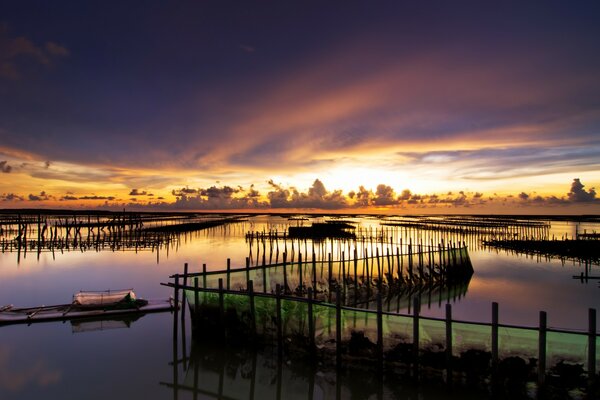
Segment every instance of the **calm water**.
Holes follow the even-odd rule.
[[[226,349],[191,349],[191,339],[188,332],[184,344],[180,340],[174,357],[171,314],[145,315],[117,330],[105,323],[102,330],[90,330],[98,327],[78,327],[66,322],[0,327],[0,399],[136,398],[155,399],[192,398],[191,392],[174,390],[168,383],[188,383],[197,375],[206,391],[204,398],[213,398],[214,386],[207,387],[221,376],[205,359],[224,360],[231,356]],[[189,263],[191,271],[200,270],[204,262],[210,271],[224,268],[227,258],[231,258],[233,266],[243,266],[250,250],[245,238],[245,232],[275,229],[281,232],[291,225],[308,224],[312,221],[293,221],[277,216],[254,216],[242,222],[182,236],[165,249],[136,251],[84,251],[9,253],[0,254],[0,305],[30,306],[71,302],[71,294],[80,290],[135,288],[138,295],[147,298],[166,298],[173,292],[158,283],[168,281],[168,275],[183,271],[183,263]],[[539,310],[547,311],[549,326],[583,330],[587,328],[587,309],[600,306],[598,280],[586,284],[571,278],[583,270],[582,266],[569,262],[541,259],[481,248],[477,237],[462,237],[468,244],[474,273],[465,296],[453,302],[454,319],[491,321],[491,301],[500,303],[500,321],[504,323],[536,326]],[[280,372],[286,389],[297,383],[299,394],[312,387],[316,398],[335,398],[336,393],[355,393],[354,398],[376,398],[384,393],[385,398],[436,398],[444,396],[435,391],[425,393],[401,386],[394,388],[387,387],[361,394],[348,377],[341,377],[339,385],[323,370],[315,374],[296,371],[288,365]],[[227,388],[249,384],[243,373],[253,361],[260,365],[273,364],[273,360],[263,354],[247,356],[244,362],[228,362]],[[262,397],[256,390],[254,398],[277,398],[277,380],[270,375],[279,373],[276,366],[255,372],[254,388],[265,391]],[[458,240],[457,236],[428,231],[400,230],[394,234],[407,239],[437,242],[441,238]],[[576,224],[571,222],[554,222],[549,231],[556,236],[575,234]],[[443,309],[434,302],[423,306],[423,315],[443,316]],[[356,218],[363,228],[379,228],[380,220],[375,218]],[[236,399],[250,398],[251,389],[229,392]],[[600,231],[599,225],[579,224],[578,230]],[[173,359],[190,358],[192,362],[173,364]],[[599,267],[592,266],[592,275],[600,275]],[[264,375],[259,386],[256,373]]]

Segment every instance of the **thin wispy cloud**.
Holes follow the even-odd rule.
[[[409,4],[385,0],[375,7],[362,3],[304,5],[301,11],[284,1],[265,9],[249,3],[231,9],[220,3],[187,3],[170,11],[168,20],[151,7],[141,16],[134,9],[113,9],[114,5],[82,3],[53,5],[44,15],[17,1],[5,7],[0,35],[0,153],[0,193],[39,197],[40,188],[67,204],[114,204],[189,209],[274,207],[315,209],[489,206],[493,204],[541,204],[594,206],[596,202],[572,201],[590,199],[590,187],[600,186],[600,106],[599,8],[589,2],[575,7],[560,3],[545,4],[544,9],[526,4]],[[589,186],[569,195],[562,185],[577,176]],[[66,19],[63,15],[80,15],[79,19]],[[149,28],[158,19],[164,24]]]
[[[70,52],[66,47],[52,41],[48,41],[42,44],[37,44],[25,36],[11,36],[8,28],[4,25],[0,24],[0,78],[11,79],[17,79],[21,78],[23,74],[23,70],[28,62],[48,67],[56,60],[60,58],[69,56]]]

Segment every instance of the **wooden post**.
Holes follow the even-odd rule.
[[[246,269],[246,281],[249,281],[250,279],[250,258],[248,257],[246,257],[246,263],[245,261]]]
[[[417,296],[415,296],[413,302],[413,352],[415,363],[417,363],[419,352],[419,324],[420,302],[420,298]]]
[[[254,281],[250,280],[247,283],[247,287],[249,299],[251,323],[251,330],[253,335],[256,335],[256,322],[254,294],[253,282]]]
[[[175,275],[174,288],[174,302],[175,306],[174,311],[174,315],[173,336],[173,341],[177,341],[178,335],[178,321],[179,299],[179,275],[177,274]]]
[[[199,282],[198,277],[194,277],[194,314],[196,314],[198,313],[199,305]],[[194,318],[197,315],[193,315]]]
[[[376,299],[377,301],[377,347],[378,367],[383,369],[383,320],[382,297],[381,293],[377,293]]]
[[[298,265],[299,283],[299,287],[300,293],[303,293],[303,280],[302,261],[302,254],[299,250]],[[299,248],[300,250],[300,245]]]
[[[312,276],[313,280],[312,284],[314,293],[316,296],[317,288],[317,281],[316,262],[316,255],[313,250],[312,257]]]
[[[357,278],[358,258],[358,253],[356,248],[354,248],[354,263],[353,261],[354,267],[354,280],[356,284]]]
[[[287,293],[288,288],[287,277],[287,252],[284,252],[283,255],[283,292],[286,293]]]
[[[206,288],[207,286],[207,275],[206,277],[207,270],[206,265],[204,262],[202,269],[203,267],[203,288]]]
[[[345,252],[343,251],[341,251],[341,276],[342,284],[345,288],[346,278],[346,273],[345,256]]]
[[[356,307],[358,300],[358,279],[357,275],[358,261],[358,255],[356,247],[354,250],[354,297],[355,301],[354,304]]]
[[[182,289],[182,297],[181,302],[182,306],[181,310],[181,314],[180,314],[182,322],[182,326],[183,326],[185,317],[186,301],[187,299],[185,295],[185,289]],[[187,287],[188,264],[189,263],[184,263],[184,267],[183,286],[184,288]]]
[[[591,383],[595,377],[596,369],[596,309],[590,308],[588,312],[588,327],[589,325],[588,334],[588,377]]]
[[[412,248],[412,239],[409,239],[408,250],[408,258],[409,266],[408,264],[409,275],[412,281],[413,275],[413,267]]]
[[[492,349],[492,368],[495,369],[498,364],[498,332],[499,317],[498,312],[498,303],[493,301],[492,306],[492,330],[491,334],[492,336],[492,341],[491,345]]]
[[[281,288],[280,284],[276,284],[276,315],[277,333],[278,353],[281,357],[283,350],[283,332],[282,328],[281,305]]]
[[[188,263],[184,263],[184,268],[183,285],[184,287],[187,286],[187,282],[188,268]]]
[[[230,258],[227,258],[227,285],[226,287],[229,292],[230,289],[230,279],[231,267]]]
[[[420,243],[418,244],[417,245],[418,264],[418,268],[420,277],[420,279],[423,279],[424,275],[424,270],[422,252],[422,244]]]
[[[365,267],[366,273],[367,289],[367,293],[369,297],[370,295],[370,290],[371,282],[368,259],[368,252],[366,247],[365,249]]]
[[[545,381],[546,365],[546,345],[547,323],[547,315],[545,311],[540,311],[539,316],[539,337],[538,360],[538,384],[543,385]]]
[[[331,253],[328,253],[328,299],[331,304],[332,288],[332,258]]]
[[[263,287],[263,293],[267,293],[267,269],[266,265],[263,264],[262,269],[262,277],[263,283],[262,281]]]
[[[389,246],[386,250],[387,269],[387,273],[388,279],[390,283],[392,282],[393,268],[392,262],[390,257]]]
[[[218,282],[219,296],[219,323],[220,329],[221,329],[223,333],[225,329],[224,312],[224,296],[223,279],[219,278]]]
[[[381,290],[382,271],[380,260],[379,248],[377,246],[376,248],[376,252],[377,270],[379,283],[378,284],[378,289]]]
[[[341,367],[341,361],[342,345],[341,340],[342,336],[341,305],[341,292],[339,284],[336,288],[336,363],[338,367]]]
[[[446,321],[445,319],[446,325],[446,364],[448,373],[448,377],[450,377],[452,369],[453,344],[452,327],[452,307],[450,303],[446,303]]]
[[[308,304],[308,328],[309,342],[310,352],[313,352],[315,348],[315,328],[314,324],[313,305],[313,289],[309,287],[307,290]]]

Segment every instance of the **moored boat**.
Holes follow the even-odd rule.
[[[173,298],[153,300],[139,299],[131,288],[124,290],[90,291],[81,291],[73,295],[72,303],[58,305],[22,308],[17,308],[12,305],[0,307],[0,325],[20,323],[27,323],[88,318],[98,318],[118,316],[132,314],[141,314],[173,310],[175,306]]]

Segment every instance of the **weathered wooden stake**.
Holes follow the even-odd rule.
[[[308,328],[310,352],[314,351],[315,347],[315,328],[314,324],[313,305],[313,289],[309,287],[307,291],[308,303]]]
[[[230,290],[230,279],[231,267],[230,258],[227,258],[227,287],[226,285],[227,290]]]
[[[223,279],[219,278],[218,282],[219,296],[219,323],[220,328],[223,333],[225,329],[224,312],[224,296]]]
[[[419,347],[419,324],[420,302],[420,298],[417,296],[415,296],[413,302],[413,354],[415,363],[418,363]]]
[[[247,287],[249,299],[251,324],[252,334],[255,335],[257,334],[256,329],[256,321],[255,306],[254,291],[253,284],[253,280],[249,280],[247,283]]]
[[[545,381],[546,367],[546,347],[547,325],[547,315],[545,311],[540,311],[539,316],[539,337],[538,360],[538,384],[543,385]]]
[[[346,276],[345,255],[345,253],[343,250],[341,253],[341,268],[342,266],[341,275],[341,281],[345,288]]]
[[[287,252],[284,252],[283,255],[283,279],[284,277],[283,285],[283,289],[284,293],[286,293],[288,289],[287,276]]]
[[[376,299],[377,301],[377,345],[378,367],[383,369],[383,314],[382,301],[382,297],[381,293],[377,293]]]
[[[183,327],[185,317],[186,303],[187,299],[185,295],[185,292],[182,288],[182,295],[181,304],[182,302],[181,312],[180,316],[182,321],[182,325]],[[184,263],[184,272],[183,283],[183,287],[187,287],[188,264],[188,263]]]
[[[498,338],[499,340],[498,333],[499,315],[498,311],[499,311],[497,302],[493,302],[492,305],[492,339],[492,344],[491,342],[492,350],[492,368],[495,369],[498,364]]]
[[[313,290],[315,293],[316,295],[317,287],[317,281],[316,262],[316,255],[313,250],[312,257],[312,276],[313,280],[312,284]]]
[[[188,268],[188,263],[184,263],[184,268],[183,285],[184,287],[187,286],[187,282]]]
[[[302,261],[302,254],[303,253],[299,252],[298,265],[299,285],[300,294],[301,293],[303,293],[303,280]]]
[[[174,317],[173,336],[173,340],[177,342],[178,334],[178,321],[179,299],[179,275],[177,274],[175,275],[174,288],[174,302],[175,306],[174,311]]]
[[[199,309],[199,302],[200,304],[199,297],[199,282],[198,277],[194,277],[194,313],[192,317],[196,317],[195,316],[194,314],[197,314]]]
[[[331,253],[328,253],[328,300],[331,304],[332,290],[332,279],[333,281],[332,274],[332,258]]]
[[[446,308],[445,306],[446,314],[446,364],[448,373],[448,377],[450,377],[452,369],[453,342],[452,329],[452,307],[450,303],[446,303]]]
[[[339,285],[336,288],[336,363],[338,367],[341,367],[342,344],[341,342],[342,334],[341,297],[341,291]]]
[[[588,312],[588,351],[588,377],[591,382],[594,379],[596,371],[596,309],[590,308]]]
[[[250,279],[250,258],[248,257],[246,257],[246,261],[245,263],[246,269],[246,281],[249,281]]]
[[[282,328],[281,305],[281,288],[280,284],[276,284],[276,314],[277,334],[278,350],[278,354],[281,355],[283,351],[283,332]]]

